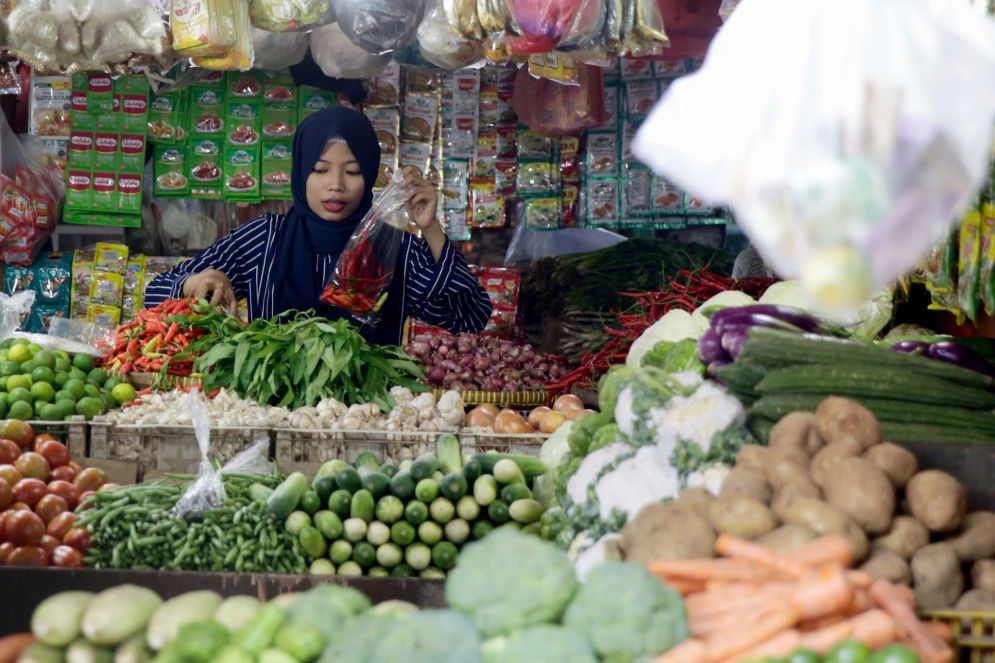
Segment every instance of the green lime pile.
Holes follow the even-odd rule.
[[[84,415],[88,420],[135,399],[135,389],[118,378],[110,378],[103,369],[94,367],[94,358],[86,354],[71,355],[62,351],[49,351],[35,344],[28,344],[22,340],[8,339],[0,344],[0,416],[23,420],[59,421],[69,419],[75,415]]]

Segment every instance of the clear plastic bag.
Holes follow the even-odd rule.
[[[254,68],[271,71],[277,71],[289,68],[301,62],[304,58],[309,47],[310,37],[306,32],[288,32],[278,33],[254,28],[252,32],[253,36],[253,48],[255,55]]]
[[[419,26],[417,32],[418,46],[423,57],[434,65],[446,69],[454,70],[482,65],[485,61],[483,47],[481,42],[464,37],[447,18],[443,6],[443,0],[430,0],[429,8],[425,18]]]
[[[392,284],[402,242],[402,233],[407,231],[410,221],[406,206],[414,190],[402,170],[397,171],[357,227],[342,253],[321,297],[322,302],[347,311],[362,324],[376,325]]]
[[[424,0],[331,0],[337,23],[351,42],[370,53],[383,54],[402,49],[414,43],[416,38],[416,31],[424,13]]]
[[[509,39],[509,46],[514,53],[543,53],[556,50],[559,43],[569,32],[579,12],[587,6],[590,0],[506,0],[506,7],[521,35]]]
[[[34,303],[36,293],[31,290],[16,293],[12,296],[0,293],[0,340],[9,339],[21,325],[24,318],[29,314]]]
[[[974,195],[986,175],[995,111],[995,88],[976,85],[995,76],[995,25],[963,4],[948,0],[836,0],[832,2],[797,2],[793,0],[752,0],[738,6],[712,44],[702,71],[674,82],[637,135],[632,148],[637,157],[705,200],[732,204],[738,221],[768,264],[783,278],[802,278],[806,291],[823,310],[851,311],[877,289],[897,279],[944,236],[951,221]],[[790,30],[769,31],[774,24],[793,26]]]
[[[325,75],[334,78],[370,78],[384,70],[391,60],[390,54],[374,55],[353,44],[343,32],[338,23],[334,23],[315,30],[310,33],[310,46],[313,59]]]
[[[259,29],[273,32],[306,31],[335,22],[335,16],[331,9],[329,0],[250,0],[250,13],[253,26]]]

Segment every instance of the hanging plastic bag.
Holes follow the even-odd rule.
[[[30,313],[37,293],[32,290],[25,290],[12,295],[0,294],[0,341],[11,337]]]
[[[351,42],[370,53],[383,54],[402,49],[414,43],[416,38],[416,31],[424,13],[424,0],[331,0],[337,23]]]
[[[857,306],[877,289],[897,279],[942,238],[955,215],[973,197],[986,174],[995,108],[995,88],[976,85],[995,76],[995,23],[952,0],[811,0],[753,0],[740,5],[714,40],[702,71],[674,82],[635,138],[633,152],[656,170],[709,201],[732,203],[738,221],[774,272],[784,278],[801,277],[806,290],[820,308],[844,312]],[[790,30],[769,31],[774,24],[793,26]],[[763,68],[763,78],[750,73]]]
[[[374,55],[353,44],[345,35],[337,22],[315,30],[310,33],[310,45],[312,57],[323,73],[332,78],[347,78],[351,79],[370,78],[381,72],[391,60],[391,55]]]
[[[363,324],[374,325],[378,322],[392,282],[403,238],[402,233],[407,231],[410,221],[406,205],[414,190],[403,171],[398,170],[392,177],[354,232],[338,260],[331,279],[320,298],[323,302],[347,311]]]
[[[255,58],[254,68],[271,71],[277,71],[290,68],[303,60],[309,47],[310,37],[306,32],[290,32],[278,33],[254,28],[252,32]]]
[[[520,121],[542,136],[559,136],[572,134],[604,125],[607,119],[605,104],[603,74],[599,67],[578,63],[576,67],[576,85],[565,85],[542,78],[533,78],[525,67],[520,69],[516,75],[512,106]]]
[[[254,62],[253,42],[249,10],[248,0],[230,0],[236,36],[234,43],[227,47],[224,53],[216,56],[202,56],[192,58],[192,62],[197,66],[213,70],[228,71],[232,70],[247,71],[253,68]]]
[[[273,32],[306,31],[334,22],[335,18],[330,6],[329,0],[250,0],[250,14],[253,26],[259,29]]]
[[[588,0],[506,0],[506,6],[517,27],[521,36],[508,38],[509,49],[514,53],[530,54],[554,51],[570,29],[578,12],[586,6]]]
[[[481,65],[484,61],[483,45],[478,41],[466,38],[457,32],[447,18],[443,6],[443,0],[432,0],[426,15],[417,30],[418,46],[423,57],[430,62],[444,69],[454,70]]]
[[[606,47],[605,32],[608,15],[609,3],[602,0],[584,0],[575,15],[557,49],[562,52],[591,51],[603,51]]]

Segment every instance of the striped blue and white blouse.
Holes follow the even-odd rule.
[[[270,318],[281,313],[275,309],[277,283],[272,278],[276,240],[286,221],[286,216],[277,214],[266,214],[239,227],[197,255],[152,280],[145,291],[144,303],[146,307],[156,306],[166,300],[182,298],[182,286],[188,276],[209,269],[215,269],[226,274],[231,281],[237,297],[247,299],[249,319]],[[446,241],[440,259],[436,262],[427,243],[409,233],[404,233],[402,245],[404,290],[404,313],[428,324],[435,325],[454,333],[478,333],[484,329],[492,311],[492,302],[478,280],[470,271],[463,257],[450,241]],[[336,259],[326,255],[315,255],[314,267],[326,283],[334,270]],[[401,344],[403,329],[398,329],[396,343]]]

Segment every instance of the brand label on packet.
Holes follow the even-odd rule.
[[[111,172],[94,172],[92,182],[92,207],[102,211],[107,211],[116,210],[117,206],[116,194],[116,181],[115,174]]]
[[[122,213],[141,213],[142,197],[142,175],[135,173],[120,173],[117,178],[117,207]]]
[[[90,172],[86,170],[74,170],[70,169],[67,175],[67,190],[66,205],[75,208],[79,208],[90,207],[92,196],[91,185],[92,181],[92,177]]]
[[[75,130],[71,133],[69,147],[69,163],[70,167],[81,168],[88,168],[92,167],[94,155],[94,142],[93,133],[86,131],[77,131]]]

